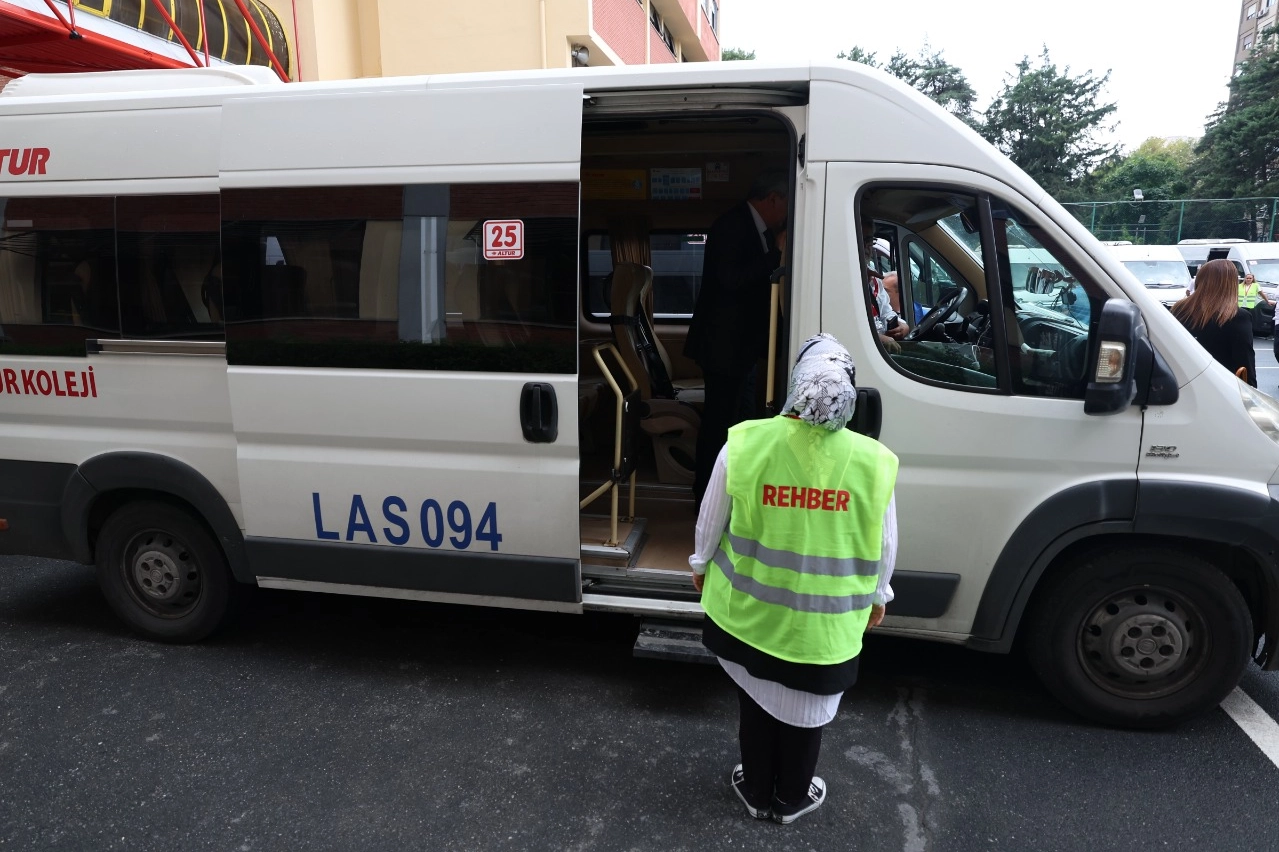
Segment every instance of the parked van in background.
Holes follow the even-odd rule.
[[[1186,262],[1176,246],[1166,245],[1155,245],[1109,244],[1108,248],[1152,295],[1168,308],[1186,297],[1192,286],[1192,280]]]
[[[1209,259],[1226,259],[1231,247],[1240,244],[1247,244],[1246,240],[1235,238],[1205,238],[1203,239],[1188,239],[1182,240],[1177,244],[1177,248],[1184,260],[1192,277],[1197,273],[1199,267]],[[1242,277],[1242,266],[1239,273]]]
[[[1268,242],[1266,243],[1245,243],[1231,246],[1227,258],[1236,264],[1240,269],[1242,274],[1253,274],[1263,291],[1272,302],[1279,296],[1279,243]]]

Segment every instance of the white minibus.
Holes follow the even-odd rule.
[[[1142,285],[1151,290],[1154,297],[1168,308],[1185,297],[1194,285],[1184,258],[1177,246],[1165,245],[1124,245],[1114,244],[1106,247],[1133,274]]]
[[[1071,709],[1107,724],[1165,726],[1217,705],[1250,662],[1279,667],[1279,405],[1222,369],[1121,264],[1039,186],[960,122],[906,85],[864,65],[690,64],[284,84],[248,68],[24,77],[8,84],[0,105],[0,551],[93,563],[108,603],[137,632],[162,641],[195,642],[225,622],[236,585],[563,611],[606,611],[695,624],[703,616],[688,570],[696,514],[687,484],[699,421],[699,370],[681,352],[708,227],[745,198],[756,175],[781,169],[791,178],[788,254],[776,275],[770,355],[758,364],[759,411],[777,405],[800,341],[821,330],[835,334],[857,359],[857,427],[898,454],[899,553],[885,632],[1003,653],[1022,646],[1046,684]],[[902,302],[923,308],[901,347],[883,348],[867,305],[862,223],[891,243]]]

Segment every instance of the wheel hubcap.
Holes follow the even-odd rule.
[[[198,564],[183,541],[162,531],[147,531],[136,536],[126,548],[124,564],[129,587],[135,599],[153,614],[168,617],[177,617],[188,613],[200,599],[201,575]]]
[[[1199,611],[1188,601],[1171,591],[1146,587],[1126,590],[1107,597],[1093,609],[1083,623],[1079,639],[1080,658],[1086,672],[1093,681],[1111,693],[1127,697],[1153,698],[1175,691],[1196,675],[1204,660],[1207,641]]]

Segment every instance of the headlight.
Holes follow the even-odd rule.
[[[1275,442],[1279,444],[1279,402],[1240,380],[1239,384],[1243,402],[1245,409],[1258,428]]]

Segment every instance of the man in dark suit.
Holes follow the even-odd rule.
[[[716,458],[732,425],[755,416],[754,377],[757,362],[768,350],[770,276],[780,265],[789,205],[789,177],[784,171],[766,171],[754,180],[747,201],[727,211],[711,226],[706,243],[701,284],[685,346],[685,354],[701,366],[705,382],[705,399],[696,451],[694,493],[699,507]]]

